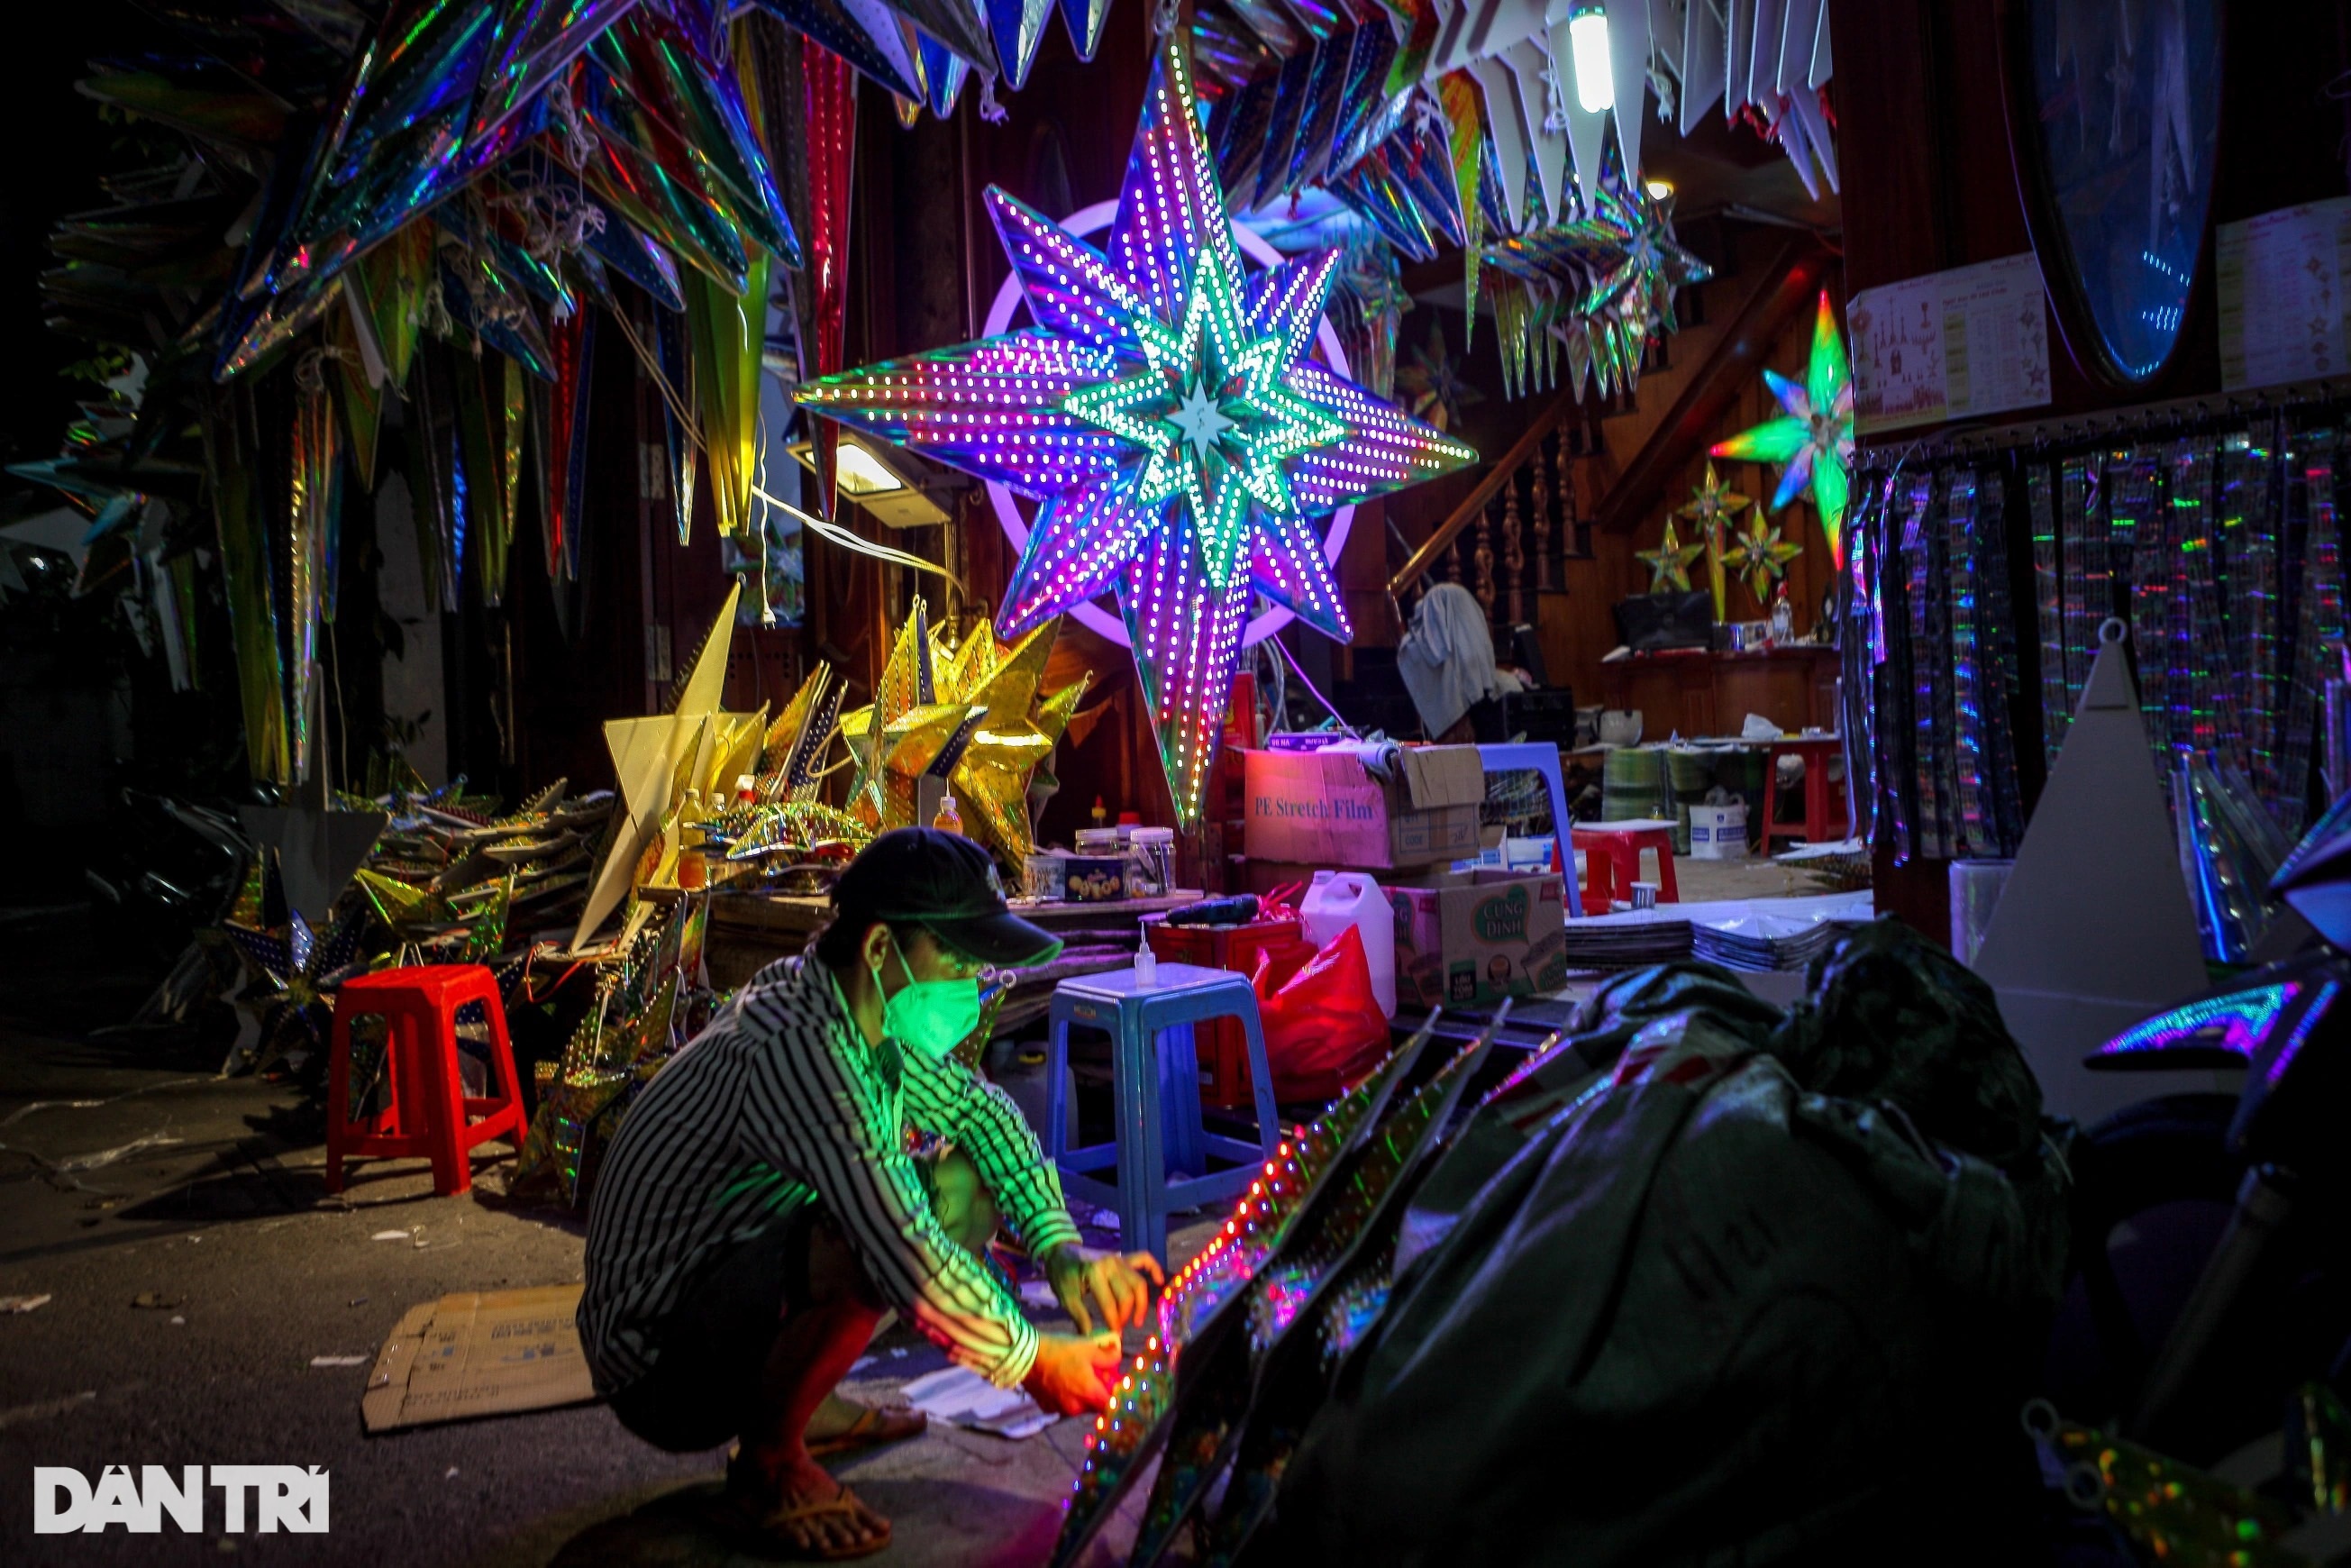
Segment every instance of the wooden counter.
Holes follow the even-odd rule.
[[[1834,730],[1839,718],[1836,693],[1841,668],[1839,651],[1830,645],[1800,644],[1739,653],[1694,650],[1637,654],[1602,667],[1601,696],[1609,709],[1638,709],[1644,714],[1642,741],[1661,741],[1677,733],[1686,737],[1738,734],[1748,713],[1759,714],[1792,734],[1808,727]]]

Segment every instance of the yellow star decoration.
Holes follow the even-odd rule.
[[[1635,551],[1636,557],[1649,564],[1652,572],[1649,591],[1655,593],[1669,591],[1687,591],[1690,586],[1687,568],[1705,551],[1702,544],[1685,547],[1680,543],[1675,524],[1669,517],[1666,523],[1660,545],[1656,549]]]
[[[925,773],[946,778],[968,834],[1013,863],[1033,849],[1025,801],[1030,777],[1059,742],[1088,683],[1084,678],[1040,699],[1039,687],[1058,632],[1058,619],[1035,629],[1012,646],[1000,644],[987,627],[976,628],[959,649],[946,646],[929,631],[920,601],[896,643],[872,706],[843,716],[841,729],[860,766],[849,809],[879,831],[913,824],[917,781]]]
[[[1772,580],[1785,577],[1786,564],[1802,554],[1801,543],[1782,542],[1781,527],[1766,524],[1760,512],[1751,518],[1744,534],[1735,540],[1727,554],[1727,561],[1732,570],[1743,575],[1748,588],[1759,604],[1768,604]]]
[[[1751,505],[1751,497],[1723,486],[1710,459],[1706,465],[1704,486],[1692,488],[1690,503],[1678,509],[1677,515],[1698,525],[1703,539],[1716,621],[1727,620],[1726,556],[1733,515]]]

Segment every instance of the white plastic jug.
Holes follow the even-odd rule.
[[[1396,1010],[1394,922],[1388,901],[1370,875],[1360,873],[1338,873],[1319,871],[1301,906],[1304,935],[1319,949],[1326,946],[1350,925],[1359,928],[1375,996],[1384,1011],[1392,1018]]]

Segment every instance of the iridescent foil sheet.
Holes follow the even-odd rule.
[[[1251,190],[1266,147],[1278,80],[1270,75],[1246,83],[1228,95],[1215,111],[1211,131],[1219,180],[1228,191]]]
[[[2095,655],[2099,624],[2112,612],[2105,568],[2104,528],[2094,510],[2102,486],[2103,465],[2097,455],[2065,458],[2059,469],[2058,492],[2060,541],[2059,557],[2067,715],[2076,706]]]
[[[2053,766],[2073,714],[2073,695],[2067,682],[2064,592],[2054,476],[2048,465],[2035,461],[2027,470],[2025,480],[2033,548],[2036,622],[2040,646],[2039,674],[2044,766]]]
[[[1191,24],[1194,57],[1203,74],[1199,86],[1203,95],[1230,99],[1233,90],[1272,74],[1278,58],[1255,34],[1229,14],[1209,4],[1196,7]]]
[[[1298,192],[1322,175],[1347,107],[1343,93],[1348,81],[1353,48],[1353,34],[1322,39],[1313,49],[1311,68],[1282,189],[1284,193]]]
[[[2246,964],[2273,915],[2266,889],[2292,846],[2254,797],[2249,782],[2237,770],[2194,752],[2182,752],[2174,769],[2173,801],[2182,871],[2195,907],[2208,960]]]
[[[2230,549],[2235,542],[2229,528],[2215,525],[2222,515],[2213,493],[2215,443],[2208,434],[2176,442],[2168,456],[2172,528],[2175,540],[2171,741],[2242,768],[2241,737],[2223,689],[2230,681],[2223,579]]]
[[[1891,482],[1885,475],[1860,475],[1846,562],[1838,580],[1836,625],[1842,671],[1840,731],[1844,738],[1848,805],[1853,835],[1866,843],[1875,840],[1884,773],[1880,761],[1878,681],[1886,653],[1877,629],[1883,616],[1876,570],[1882,544],[1884,516],[1891,497]]]
[[[1977,499],[1977,546],[1979,691],[1988,770],[1983,785],[1991,855],[2012,856],[2022,841],[2024,818],[2015,727],[2011,704],[2022,695],[2008,548],[2008,512],[2013,494],[2011,475],[1997,466],[1981,475]]]
[[[1944,530],[1947,563],[1950,709],[1954,723],[1948,732],[1953,759],[1951,804],[1955,814],[1951,847],[1955,852],[1975,855],[1995,852],[1983,789],[1989,772],[1982,709],[1987,699],[1979,656],[1979,582],[1976,519],[1977,476],[1971,469],[1959,466],[1945,477]]]
[[[2339,674],[2345,642],[2344,580],[2335,498],[2337,434],[2332,427],[2295,433],[2286,451],[2289,528],[2300,524],[2299,581],[2296,586],[2291,701],[2288,724],[2280,753],[2276,818],[2289,834],[2299,835],[2306,817],[2311,757],[2326,679]]]
[[[2272,484],[2278,444],[2274,424],[2265,422],[2254,430],[2225,436],[2218,455],[2220,517],[2230,548],[2228,665],[2235,676],[2231,705],[2238,717],[2243,766],[2258,797],[2273,808],[2278,797],[2278,746],[2281,706],[2280,659],[2284,646],[2283,593],[2277,512]]]
[[[1907,604],[1909,623],[1912,759],[1915,781],[1912,849],[1929,859],[1950,859],[1955,810],[1949,792],[1942,737],[1950,733],[1947,601],[1941,590],[1946,575],[1942,533],[1934,516],[1938,486],[1932,475],[1921,474],[1911,480],[1903,525],[1902,559],[1907,579]]]
[[[2171,682],[2170,621],[2173,551],[2169,511],[2158,483],[2163,468],[2161,450],[2146,444],[2123,449],[2110,455],[2107,469],[2107,520],[2111,567],[2130,630],[2131,651],[2139,691],[2142,721],[2151,751],[2151,763],[2169,793],[2170,755],[2168,711]]]
[[[1229,194],[1235,212],[1256,208],[1280,193],[1289,170],[1291,153],[1297,141],[1313,71],[1314,52],[1309,47],[1287,58],[1274,79],[1274,90],[1268,119],[1265,143],[1258,164],[1257,178],[1252,187],[1235,187]]]

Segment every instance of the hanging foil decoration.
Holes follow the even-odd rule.
[[[747,287],[740,296],[728,294],[705,277],[686,280],[687,315],[694,350],[689,369],[695,415],[708,471],[716,528],[722,536],[735,536],[749,528],[755,472],[758,459],[759,385],[770,267],[764,252],[747,262]]]
[[[223,566],[225,595],[235,659],[248,763],[256,779],[282,784],[291,782],[291,752],[268,532],[246,455],[255,448],[250,393],[240,391],[215,394],[204,402],[203,436]]]
[[[1949,663],[1945,635],[1946,603],[1939,589],[1946,577],[1941,531],[1933,525],[1938,486],[1932,475],[1921,475],[1912,481],[1903,522],[1902,558],[1907,574],[1907,606],[1909,617],[1910,692],[1915,785],[1914,827],[1916,852],[1932,859],[1949,858],[1951,812],[1939,760],[1943,751],[1941,738],[1951,732],[1947,698]]]
[[[2105,566],[2105,526],[2097,509],[2103,503],[2103,458],[2095,455],[2064,459],[2059,473],[2060,567],[2067,716],[2074,712],[2095,656],[2098,629],[2114,612]]]
[[[2224,578],[2238,546],[2237,530],[2221,521],[2226,510],[2215,505],[2215,443],[2210,435],[2197,435],[2176,443],[2169,461],[2172,528],[2175,535],[2173,741],[2216,757],[2242,772],[2245,767],[2241,722],[2223,687],[2230,684]]]
[[[655,309],[651,318],[654,363],[645,369],[660,398],[667,468],[664,476],[674,506],[678,544],[689,543],[694,522],[699,465],[699,432],[692,427],[694,403],[689,347],[690,321],[682,314],[674,316]]]
[[[1895,503],[1896,477],[1890,475],[1868,476],[1862,490],[1863,505],[1853,533],[1854,545],[1839,581],[1839,642],[1843,674],[1841,726],[1847,765],[1847,790],[1853,835],[1865,844],[1876,841],[1882,805],[1886,822],[1897,843],[1907,836],[1907,824],[1889,783],[1897,776],[1886,765],[1886,729],[1898,727],[1886,673],[1889,656],[1885,632],[1886,586],[1884,577],[1886,529]]]
[[[2273,914],[2267,889],[2293,846],[2262,807],[2241,772],[2200,752],[2182,752],[2175,765],[2172,795],[2181,867],[2194,904],[2208,960],[2238,964],[2247,963]]]
[[[2010,704],[2022,694],[2016,639],[2017,622],[2011,601],[2007,517],[2012,492],[2003,471],[1993,467],[1980,477],[1977,498],[1976,553],[1971,567],[1977,588],[1979,670],[1976,679],[1983,738],[1988,750],[1988,772],[1982,787],[1988,805],[1989,854],[2012,856],[2023,840],[2024,816],[2016,735]]]
[[[1980,578],[1977,570],[1976,504],[1978,478],[1972,470],[1963,467],[1950,471],[1946,479],[1944,516],[1948,590],[1948,622],[1950,655],[1950,709],[1955,725],[1948,733],[1955,765],[1950,771],[1954,819],[1950,847],[1959,853],[1978,855],[1993,852],[1996,832],[1985,798],[1990,750],[1984,734],[1984,692],[1979,644]]]
[[[802,47],[810,232],[807,239],[807,279],[811,298],[809,340],[813,348],[815,377],[839,374],[842,365],[850,236],[850,189],[854,151],[856,77],[844,61],[810,41]],[[836,517],[838,428],[829,418],[810,421],[818,485],[818,512],[827,522]]]
[[[550,338],[558,375],[554,384],[540,391],[536,407],[540,413],[534,434],[539,476],[539,507],[548,574],[551,580],[578,581],[585,512],[590,401],[597,327],[594,314],[584,310],[556,323]]]
[[[2335,497],[2336,431],[2324,428],[2295,433],[2287,449],[2287,496],[2301,525],[2301,569],[2293,655],[2291,707],[2284,742],[2280,748],[2279,789],[2275,799],[2280,824],[2289,834],[2299,834],[2307,818],[2312,746],[2321,713],[2324,684],[2340,674],[2346,637],[2343,567]]]
[[[2066,678],[2064,622],[2060,542],[2052,471],[2047,464],[2035,461],[2028,467],[2025,479],[2032,539],[2036,622],[2040,648],[2040,696],[2045,766],[2053,766],[2070,720],[2072,704]]]
[[[1394,398],[1396,382],[1396,340],[1404,314],[1412,307],[1410,298],[1402,287],[1401,270],[1391,248],[1375,241],[1357,241],[1347,248],[1333,286],[1330,315],[1340,333],[1349,363],[1367,389],[1382,398]]]
[[[2279,659],[2284,643],[2282,564],[2271,480],[2277,446],[2273,423],[2262,431],[2233,434],[2222,439],[2218,455],[2220,528],[2229,547],[2227,668],[2234,674],[2228,699],[2240,728],[2240,759],[2259,799],[2273,810],[2278,799]]]
[[[290,477],[286,551],[287,709],[289,719],[292,778],[297,784],[308,781],[319,760],[315,755],[321,685],[317,635],[322,619],[331,620],[331,567],[339,514],[337,422],[319,356],[306,358],[296,372],[295,410],[288,451]]]

